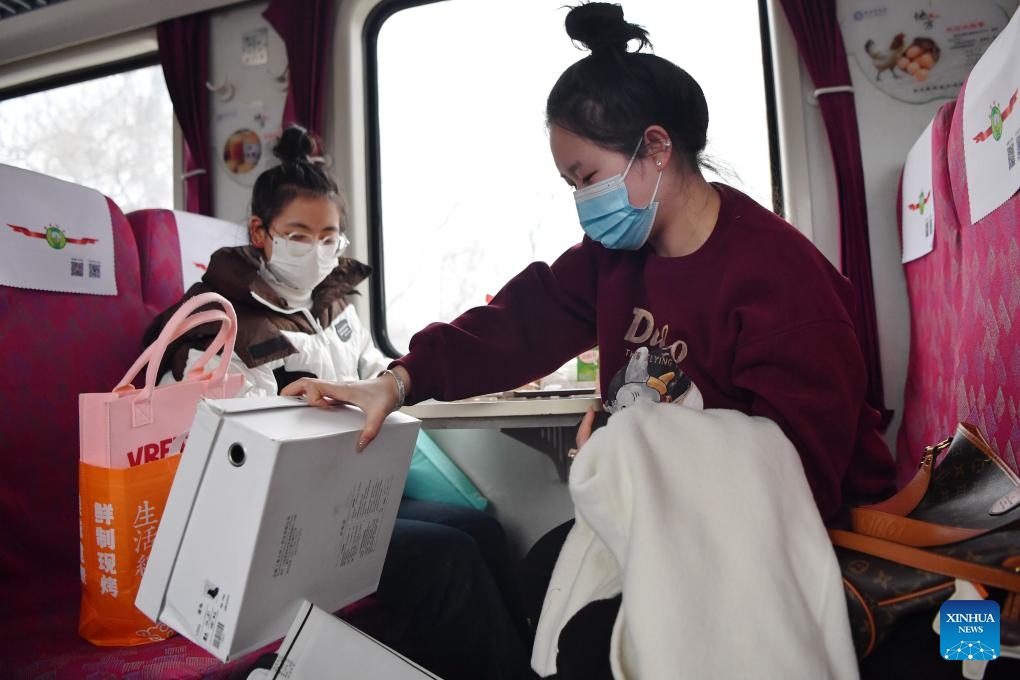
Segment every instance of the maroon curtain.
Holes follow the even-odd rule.
[[[212,202],[209,142],[209,93],[206,87],[209,69],[209,17],[207,13],[201,13],[161,22],[157,28],[159,55],[172,104],[185,141],[185,170],[189,177],[185,182],[186,209],[191,212],[212,216]]]
[[[327,73],[331,58],[331,42],[333,31],[333,0],[271,0],[263,16],[282,38],[286,46],[289,72],[289,88],[283,124],[297,123],[321,136],[326,104]]]
[[[857,330],[869,379],[868,402],[882,413],[882,429],[888,425],[892,412],[885,406],[872,278],[866,197],[855,103],[852,92],[834,92],[817,96],[821,113],[826,128],[835,168],[840,222],[841,270],[854,284],[857,298]],[[799,53],[817,89],[850,85],[850,74],[841,32],[837,21],[835,0],[780,0],[798,45]]]

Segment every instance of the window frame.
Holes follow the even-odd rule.
[[[44,77],[19,84],[0,90],[0,102],[6,101],[42,92],[143,68],[158,66],[160,62],[158,52],[153,51],[88,67],[63,71]]]
[[[401,356],[390,339],[386,322],[385,269],[382,226],[383,222],[379,109],[378,50],[379,33],[387,20],[401,10],[436,3],[444,0],[391,0],[381,2],[372,9],[365,22],[363,35],[364,59],[367,204],[368,229],[367,234],[369,258],[374,272],[369,281],[371,330],[374,341],[383,353],[390,357]]]
[[[445,0],[383,0],[372,8],[365,20],[362,37],[364,72],[365,150],[367,237],[369,260],[374,272],[369,280],[371,331],[374,341],[383,353],[390,357],[401,357],[390,338],[387,323],[384,247],[384,217],[382,203],[381,146],[379,113],[378,40],[381,29],[388,19],[403,10],[436,3]],[[770,0],[757,0],[768,136],[769,162],[771,172],[773,212],[785,217],[784,192],[777,99],[770,22]]]
[[[772,181],[772,193],[773,211],[786,219],[784,176],[782,172],[782,155],[775,71],[775,63],[773,57],[773,37],[771,29],[769,0],[758,0],[759,29],[762,54],[762,61],[768,135],[769,139],[769,158]]]
[[[80,68],[61,68],[62,61],[58,59],[55,68],[44,67],[51,74],[21,82],[0,89],[0,103],[25,96],[122,73],[161,65],[158,49],[148,48],[121,58],[115,58]],[[184,188],[180,176],[184,163],[184,139],[175,113],[172,122],[172,136],[171,143],[173,151],[171,170],[173,189],[173,209],[178,210],[184,207]],[[129,51],[133,51],[131,45],[139,44],[147,38],[154,40],[154,32],[147,32],[120,37],[127,40]],[[85,54],[100,54],[114,42],[120,40],[116,37],[86,48]],[[26,62],[31,63],[49,59],[49,55],[43,55]],[[4,66],[8,70],[18,68],[18,62]]]

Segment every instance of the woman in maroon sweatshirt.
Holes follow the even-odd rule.
[[[731,186],[707,182],[701,173],[708,121],[708,106],[699,84],[681,68],[653,54],[627,51],[629,40],[649,45],[645,30],[624,20],[620,6],[591,2],[573,9],[565,20],[568,34],[592,53],[567,69],[554,86],[546,104],[553,161],[574,194],[585,237],[551,264],[533,263],[506,284],[488,305],[469,310],[449,324],[433,323],[412,337],[409,352],[377,379],[342,385],[300,380],[286,391],[319,400],[324,396],[361,405],[368,415],[362,446],[373,439],[384,417],[402,401],[452,400],[516,387],[554,371],[570,358],[598,344],[602,393],[610,413],[641,393],[663,401],[677,398],[693,381],[708,408],[728,408],[775,420],[797,448],[821,514],[829,520],[844,501],[881,495],[892,489],[892,457],[877,431],[878,415],[865,401],[866,374],[855,330],[852,286],[797,229]],[[662,384],[659,390],[644,389],[633,380],[635,354],[641,349],[642,369]]]
[[[700,86],[680,67],[653,54],[627,51],[630,40],[648,47],[647,32],[624,21],[620,6],[593,2],[572,9],[565,22],[569,36],[592,52],[563,72],[547,99],[547,117],[553,161],[574,194],[584,238],[550,265],[534,262],[506,284],[488,305],[469,310],[449,324],[433,323],[412,337],[409,352],[376,379],[341,385],[302,379],[283,393],[305,395],[314,403],[332,399],[358,404],[367,414],[361,449],[375,437],[385,415],[399,406],[429,398],[451,400],[513,388],[554,371],[568,359],[597,344],[600,351],[600,382],[606,410],[612,412],[640,398],[675,402],[696,386],[707,408],[727,408],[775,420],[798,450],[819,511],[828,522],[847,501],[880,496],[892,490],[893,460],[877,429],[878,413],[865,402],[866,373],[855,330],[852,284],[794,227],[731,186],[707,182],[701,173],[708,121],[708,107]],[[609,614],[578,618],[599,630],[579,633],[578,658],[585,664],[592,637],[609,637],[615,604],[608,601]],[[549,573],[566,529],[545,540]],[[577,677],[596,677],[596,671],[578,671]]]

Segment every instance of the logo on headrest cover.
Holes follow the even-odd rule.
[[[98,242],[98,239],[92,238],[68,238],[62,229],[57,224],[50,224],[45,227],[43,231],[34,231],[26,227],[15,225],[8,223],[7,225],[15,232],[28,237],[44,239],[50,247],[56,250],[60,250],[64,248],[68,245],[90,245]]]

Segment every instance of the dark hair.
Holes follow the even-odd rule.
[[[591,51],[590,55],[568,67],[553,86],[547,101],[546,116],[548,126],[556,125],[610,150],[630,155],[646,129],[651,125],[660,125],[667,130],[674,148],[693,170],[703,164],[702,154],[707,140],[708,114],[707,102],[700,86],[687,72],[671,62],[653,54],[628,51],[629,41],[639,41],[638,49],[651,46],[646,30],[640,26],[626,22],[620,4],[590,2],[572,8],[565,19],[566,31],[571,39]]]
[[[319,150],[319,143],[308,131],[298,125],[292,125],[284,130],[273,152],[281,163],[259,174],[254,185],[251,202],[251,213],[260,219],[264,228],[268,229],[273,220],[297,197],[326,197],[336,204],[340,214],[340,227],[342,231],[346,229],[347,215],[346,201],[339,190],[337,182],[325,168],[322,159],[312,156]]]

